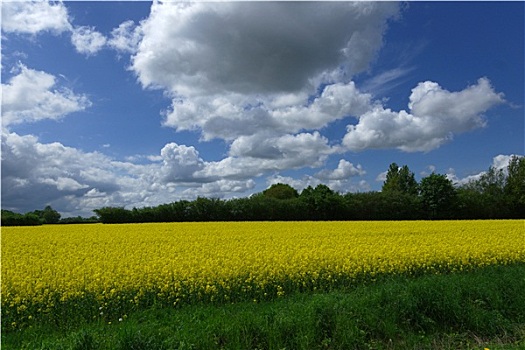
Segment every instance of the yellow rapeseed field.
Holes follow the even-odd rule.
[[[386,274],[415,274],[452,272],[495,264],[508,264],[525,261],[525,244],[524,221],[503,221],[311,222],[170,223],[105,225],[49,225],[33,227],[2,227],[1,303],[4,329],[16,329],[45,318],[74,317],[102,318],[107,321],[122,319],[131,311],[149,306],[175,306],[200,302],[232,302],[242,300],[269,300],[292,292],[322,290],[345,287]]]

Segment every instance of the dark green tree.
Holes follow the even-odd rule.
[[[421,201],[424,209],[427,213],[429,218],[434,219],[441,219],[454,214],[454,209],[456,202],[456,190],[450,180],[445,175],[433,173],[422,179],[419,186],[420,190]]]
[[[104,207],[102,208],[93,210],[99,219],[103,223],[128,223],[136,221],[136,218],[133,218],[132,211],[126,209],[122,207]]]
[[[382,192],[389,193],[402,193],[412,195],[418,195],[418,185],[413,172],[410,171],[407,165],[400,167],[395,163],[391,163],[387,172],[386,179],[382,187]]]
[[[327,186],[323,184],[320,184],[313,188],[309,186],[302,191],[299,198],[304,204],[308,214],[307,217],[308,220],[331,220],[342,219],[345,212],[344,201],[342,197]]]
[[[48,205],[43,209],[45,210],[40,211],[40,218],[42,218],[45,224],[55,224],[59,223],[61,216],[61,214],[57,211],[53,209],[50,205]]]
[[[25,214],[21,214],[6,210],[1,209],[1,226],[30,226],[41,225],[43,221],[39,216],[31,212]]]
[[[263,191],[263,195],[267,197],[271,197],[276,199],[280,199],[282,200],[296,198],[298,197],[298,193],[297,190],[290,186],[291,185],[281,183],[277,183],[272,185],[267,189]]]
[[[525,216],[525,157],[512,156],[507,168],[507,176],[504,187],[504,192],[509,204],[511,210],[512,210],[515,217],[524,218]]]
[[[472,218],[499,219],[510,217],[512,211],[505,193],[506,174],[503,169],[497,169],[494,167],[490,167],[487,172],[483,173],[479,178],[464,185],[458,190],[458,201],[461,217]]]

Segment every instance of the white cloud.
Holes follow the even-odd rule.
[[[111,37],[108,41],[108,45],[118,51],[130,53],[135,53],[142,38],[141,27],[136,26],[133,20],[129,20],[120,24],[117,28],[113,29],[111,33]]]
[[[336,175],[329,179],[318,173],[312,176],[310,175],[305,175],[300,178],[296,178],[278,175],[273,175],[267,178],[267,185],[269,186],[279,183],[287,184],[294,188],[300,192],[309,186],[314,187],[314,188],[318,185],[322,184],[326,185],[334,191],[342,193],[353,192],[369,191],[370,187],[366,180],[361,180],[356,183],[352,181],[352,177],[363,175],[364,171],[359,167],[357,173],[348,176],[339,174],[340,169],[348,166],[343,159],[341,161],[339,167],[331,171],[326,169],[327,173]],[[344,161],[342,166],[341,167],[341,162]]]
[[[75,27],[72,31],[71,37],[71,41],[75,48],[78,53],[89,55],[93,55],[100,51],[106,44],[107,40],[101,33],[96,31],[93,27],[85,26],[81,26],[79,27]]]
[[[459,92],[450,92],[442,88],[436,83],[428,81],[419,84],[413,89],[409,99],[409,113],[403,110],[396,112],[377,104],[369,111],[360,116],[358,125],[349,125],[342,144],[350,150],[358,151],[364,149],[397,148],[406,152],[423,151],[429,151],[452,139],[453,135],[461,133],[485,126],[483,113],[493,106],[504,102],[503,95],[495,92],[487,78],[480,78],[477,83]]]
[[[376,96],[383,94],[395,88],[401,84],[404,80],[403,78],[409,73],[415,69],[413,67],[409,68],[401,68],[401,67],[385,71],[371,78],[363,83],[361,90],[367,92],[369,92]]]
[[[326,169],[319,172],[314,176],[319,179],[328,180],[344,180],[356,176],[361,176],[366,173],[360,164],[356,166],[346,160],[342,159],[339,162],[338,167],[332,171]]]
[[[67,9],[62,2],[54,3],[46,1],[4,1],[1,3],[2,9],[2,31],[10,33],[27,34],[35,35],[42,31],[49,31],[56,34],[71,30],[71,26],[69,22]]]
[[[56,120],[62,118],[66,115],[74,112],[81,111],[91,106],[91,103],[85,95],[77,95],[69,89],[58,86],[56,77],[43,71],[33,70],[21,64],[18,66],[20,72],[9,80],[7,84],[2,84],[2,124],[4,127],[10,125],[37,121],[45,119],[52,119]]]
[[[372,95],[360,93],[351,79],[353,75],[366,69],[381,46],[387,20],[396,16],[399,9],[396,3],[308,3],[278,2],[254,3],[166,3],[153,3],[150,16],[137,27],[132,22],[125,22],[113,32],[116,47],[126,49],[129,42],[133,43],[128,51],[134,52],[136,42],[139,46],[131,60],[131,67],[144,87],[164,89],[173,99],[171,108],[165,112],[164,125],[180,131],[187,130],[200,132],[203,140],[218,138],[227,141],[230,145],[228,156],[220,161],[199,163],[202,168],[191,174],[206,181],[217,178],[238,180],[261,175],[266,172],[321,166],[329,155],[340,152],[340,146],[331,146],[318,130],[339,119],[363,114],[370,109]],[[341,176],[350,169],[342,168],[327,176]]]
[[[397,5],[390,3],[296,3],[292,2],[224,3],[167,3],[154,3],[149,18],[141,24],[144,37],[133,60],[133,67],[144,86],[161,86],[179,95],[187,96],[221,94],[225,92],[235,92],[245,94],[277,92],[302,90],[313,79],[340,69],[352,74],[366,69],[381,45],[385,21],[397,13]]]
[[[313,133],[302,133],[295,135],[284,135],[280,136],[259,134],[238,138],[232,143],[229,156],[219,161],[206,163],[203,169],[195,174],[196,177],[211,178],[245,179],[251,177],[258,176],[270,171],[279,171],[289,169],[297,169],[307,167],[320,167],[329,155],[337,150],[328,145],[328,140],[317,132]]]
[[[384,171],[377,175],[376,179],[375,180],[375,181],[380,182],[384,182],[386,180],[386,176],[388,172],[389,171]]]
[[[42,144],[33,135],[20,136],[15,133],[2,132],[2,201],[3,205],[23,212],[44,207],[47,204],[55,202],[66,197],[78,199],[85,193],[96,188],[100,191],[111,193],[117,191],[124,180],[119,178],[111,169],[111,163],[107,157],[97,153],[85,153],[58,143]],[[85,210],[91,209],[88,205]]]
[[[512,158],[518,156],[519,158],[519,155],[500,155],[502,154],[495,156],[493,159],[492,167],[493,167],[498,170],[504,169],[508,169],[507,168]]]
[[[191,187],[182,191],[181,196],[184,198],[193,199],[199,196],[203,196],[209,198],[223,198],[229,195],[236,193],[243,193],[254,188],[255,186],[255,182],[253,179],[243,180],[236,180],[220,179],[213,182],[205,183],[198,187]]]
[[[191,181],[194,179],[194,173],[204,167],[204,161],[200,158],[196,149],[191,146],[179,145],[175,143],[169,143],[162,148],[161,152],[161,156],[163,160],[163,165],[161,169],[162,176],[162,180],[166,182]]]
[[[182,198],[193,199],[199,196],[224,197],[236,193],[241,193],[254,188],[256,182],[252,178],[233,179],[196,176],[197,171],[208,165],[198,155],[194,147],[168,143],[160,152],[163,161],[140,164],[116,161],[109,157],[97,152],[86,152],[57,143],[41,143],[35,136],[29,135],[21,136],[4,129],[2,133],[2,206],[6,209],[24,212],[40,209],[49,204],[65,216],[93,216],[92,210],[106,206],[144,207],[168,203]]]
[[[449,169],[446,175],[448,179],[452,181],[455,185],[464,185],[472,181],[479,180],[483,175],[487,173],[486,171],[482,171],[478,173],[466,176],[467,177],[460,178],[456,175],[454,169]],[[492,158],[492,163],[490,166],[497,170],[502,170],[506,174],[509,163],[512,158],[517,156],[522,158],[522,155],[514,155],[516,154],[508,155],[504,155],[500,154]]]
[[[143,36],[136,53],[132,58],[132,67],[143,86],[163,89],[174,97],[171,108],[165,113],[164,125],[180,130],[200,131],[204,141],[219,138],[232,143],[231,155],[254,156],[252,144],[245,153],[240,151],[239,144],[246,144],[251,139],[260,141],[270,133],[272,138],[297,139],[299,132],[317,130],[338,119],[351,115],[357,115],[365,112],[370,102],[370,95],[360,93],[350,79],[353,74],[366,69],[381,45],[386,21],[397,14],[398,6],[392,3],[313,3],[274,2],[250,3],[154,3],[149,18],[141,23],[140,30]],[[274,157],[273,153],[265,154],[260,148],[257,152],[262,159]],[[131,33],[131,23],[129,28],[121,29],[125,33]],[[274,146],[265,148],[270,152],[275,152]],[[320,84],[327,86],[318,94]]]
[[[420,172],[420,175],[424,177],[429,175],[434,172],[435,172],[436,168],[434,165],[428,165],[425,170]],[[385,173],[386,175],[386,172]]]

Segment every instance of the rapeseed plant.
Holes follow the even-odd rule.
[[[114,225],[48,225],[37,227],[5,227],[2,231],[2,327],[7,330],[26,327],[45,318],[51,319],[82,317],[86,319],[102,319],[106,322],[118,321],[134,310],[150,307],[170,307],[196,303],[226,303],[244,300],[259,301],[282,297],[290,293],[343,288],[384,275],[411,275],[450,273],[493,265],[502,265],[525,261],[525,250],[522,221],[441,221],[437,222],[281,222],[132,224]]]

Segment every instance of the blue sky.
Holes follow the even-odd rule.
[[[248,196],[278,182],[288,183],[298,189],[323,183],[340,193],[379,190],[390,162],[409,166],[419,180],[433,171],[446,175],[458,185],[478,176],[490,166],[505,167],[510,156],[524,154],[524,2],[381,2],[337,3],[329,2],[197,3],[101,2],[2,2],[2,208],[24,212],[50,205],[66,216],[92,216],[92,210],[104,206],[150,206],[199,196],[227,198]]]

